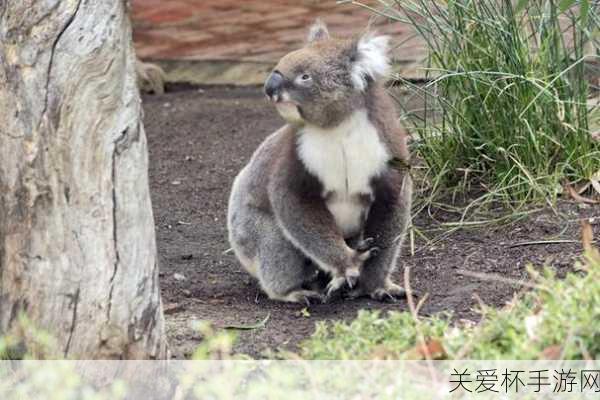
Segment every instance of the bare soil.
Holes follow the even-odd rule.
[[[404,311],[408,302],[380,303],[369,299],[339,300],[326,304],[314,304],[304,313],[305,305],[274,302],[261,293],[255,281],[242,269],[228,249],[226,225],[226,207],[232,181],[262,140],[283,123],[263,97],[259,88],[205,87],[201,88],[179,87],[159,96],[144,96],[145,122],[150,150],[150,180],[161,266],[160,279],[171,349],[175,358],[189,357],[203,338],[194,328],[194,321],[207,320],[219,327],[256,323],[271,315],[264,327],[240,332],[235,351],[263,358],[267,349],[296,350],[298,343],[313,333],[316,321],[353,319],[359,310]],[[411,286],[422,296],[429,294],[421,312],[424,316],[439,312],[451,312],[456,319],[478,320],[475,309],[480,302],[501,307],[524,287],[510,282],[527,280],[526,266],[530,263],[538,268],[548,264],[562,275],[570,269],[574,258],[581,253],[578,217],[600,215],[598,209],[563,202],[560,217],[550,210],[541,211],[516,224],[458,231],[431,247],[416,237],[413,255],[409,245],[405,246],[402,265],[411,269]],[[420,229],[429,229],[437,225],[425,211],[414,218],[414,225]],[[433,216],[438,222],[457,218],[437,210]],[[573,240],[569,243],[523,244],[548,239]],[[401,267],[395,277],[397,282],[403,282],[403,271]],[[475,278],[470,273],[482,274]],[[594,226],[597,235],[600,227]]]

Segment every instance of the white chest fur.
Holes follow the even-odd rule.
[[[370,184],[372,179],[383,171],[390,156],[385,146],[381,141],[376,129],[369,120],[365,111],[357,111],[343,123],[333,129],[324,129],[308,126],[303,128],[298,138],[298,154],[308,171],[318,177],[324,187],[324,195],[329,193],[327,206],[346,237],[356,234],[362,224],[361,217],[365,209],[364,202],[357,201],[357,195],[369,195],[372,191]]]

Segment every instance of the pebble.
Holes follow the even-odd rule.
[[[175,273],[174,275],[173,273],[173,278],[177,281],[184,281],[188,279],[184,276],[185,275],[179,273]]]

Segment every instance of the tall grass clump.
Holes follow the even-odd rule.
[[[587,182],[600,170],[600,145],[591,138],[588,73],[587,66],[597,58],[593,39],[598,32],[599,21],[596,9],[588,1],[506,0],[462,0],[448,1],[406,0],[380,1],[385,7],[379,11],[392,19],[411,24],[425,42],[429,52],[429,84],[423,89],[434,102],[427,105],[429,116],[436,115],[434,119],[428,118],[418,126],[417,152],[426,163],[431,173],[447,187],[458,187],[462,184],[474,185],[484,190],[486,199],[499,200],[515,208],[527,201],[554,200],[565,183],[572,184]]]

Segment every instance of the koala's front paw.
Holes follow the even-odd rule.
[[[369,250],[374,245],[375,239],[371,237],[363,239],[356,244],[356,250],[360,252],[363,252]]]
[[[326,287],[326,295],[328,299],[345,286],[351,289],[355,287],[357,282],[360,275],[360,265],[355,266],[345,270],[343,275],[333,277]]]
[[[357,253],[358,258],[361,263],[363,263],[372,258],[377,256],[380,252],[382,250],[378,247],[375,246],[368,249],[369,250],[362,251]]]
[[[352,290],[355,287],[358,281],[363,264],[368,260],[378,255],[380,251],[379,247],[372,246],[374,241],[372,238],[367,238],[359,243],[356,250],[349,249],[350,255],[349,266],[341,273],[338,275],[333,277],[326,287],[326,295],[328,299],[345,286]]]
[[[362,266],[363,263],[372,258],[377,256],[380,252],[381,248],[374,246],[375,240],[372,238],[367,238],[357,243],[354,257],[356,258],[354,262]]]

